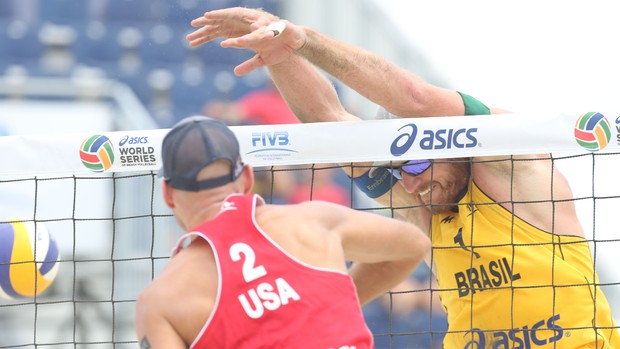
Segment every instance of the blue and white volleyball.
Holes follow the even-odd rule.
[[[0,297],[11,300],[16,299],[34,297],[42,294],[53,282],[58,272],[60,253],[56,242],[42,223],[35,223],[31,221],[12,220],[7,223],[0,223]]]

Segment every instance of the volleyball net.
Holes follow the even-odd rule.
[[[135,347],[134,306],[138,294],[166,265],[173,245],[181,233],[170,211],[163,203],[157,171],[161,164],[161,142],[168,129],[155,130],[0,137],[0,224],[16,219],[43,224],[59,249],[57,276],[46,291],[34,296],[20,296],[13,288],[16,277],[9,271],[25,261],[0,260],[0,286],[11,291],[0,300],[0,348],[123,348]],[[555,165],[564,173],[572,187],[578,214],[591,249],[600,284],[616,316],[620,316],[620,274],[615,267],[615,253],[620,245],[616,215],[620,206],[620,186],[616,183],[620,169],[620,116],[587,113],[578,115],[516,114],[507,115],[401,119],[287,125],[231,126],[239,140],[243,159],[254,167],[257,181],[255,190],[271,203],[291,203],[307,200],[326,200],[388,216],[405,208],[380,206],[358,191],[340,167],[350,167],[352,163],[551,153]],[[369,325],[376,336],[377,348],[399,348],[421,339],[439,348],[446,329],[438,296],[442,291],[427,270],[419,269],[407,282],[364,309]],[[39,267],[47,262],[35,255]]]

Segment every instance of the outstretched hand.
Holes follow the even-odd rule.
[[[196,47],[217,38],[236,38],[250,33],[261,26],[265,26],[280,19],[278,17],[262,10],[236,7],[235,8],[221,9],[207,12],[202,16],[193,20],[190,24],[194,27],[201,27],[186,36],[190,46]]]
[[[190,46],[196,47],[218,38],[226,39],[220,45],[225,48],[252,49],[257,55],[235,67],[234,72],[238,75],[244,75],[260,67],[279,63],[285,60],[296,50],[302,47],[306,39],[303,29],[287,21],[282,21],[285,25],[285,29],[280,32],[276,32],[267,28],[270,24],[279,21],[278,17],[262,10],[237,7],[236,8],[224,9],[207,12],[203,16],[193,20],[190,25],[200,28],[186,36]]]

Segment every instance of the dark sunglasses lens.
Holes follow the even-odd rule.
[[[431,163],[430,160],[413,160],[406,163],[402,166],[402,171],[403,171],[408,174],[415,176],[419,175],[430,167]]]

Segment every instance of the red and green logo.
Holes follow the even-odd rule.
[[[94,172],[103,172],[108,170],[112,167],[115,158],[113,145],[109,138],[103,135],[93,135],[83,141],[80,147],[80,159],[85,167]]]

